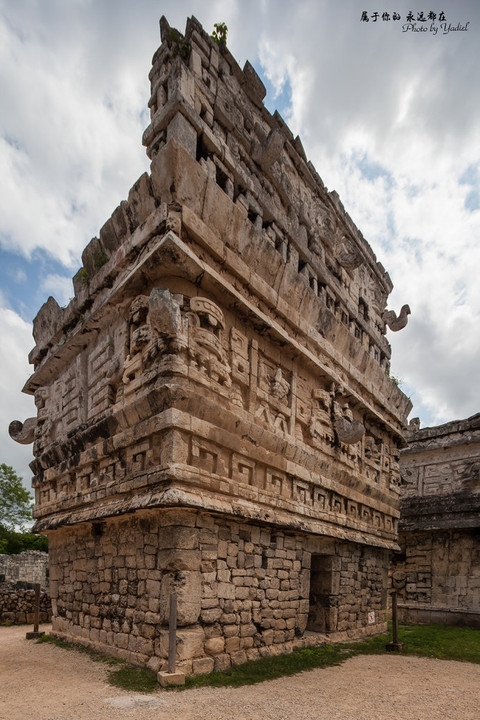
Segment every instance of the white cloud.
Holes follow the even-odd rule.
[[[112,71],[108,87],[104,82],[106,65],[96,47],[98,66],[92,66],[92,38],[88,32],[68,48],[54,35],[55,26],[49,39],[41,35],[46,26],[40,23],[38,35],[27,25],[30,34],[27,41],[4,22],[0,27],[0,79],[2,94],[2,119],[0,151],[7,172],[2,173],[0,198],[3,242],[29,256],[35,248],[42,248],[65,265],[77,265],[82,248],[105,220],[105,207],[115,208],[147,164],[140,140],[145,120],[139,112],[145,107],[147,84],[137,81],[135,74],[125,61]]]
[[[22,394],[22,388],[31,373],[27,358],[29,352],[33,346],[32,327],[11,310],[5,306],[0,294],[0,336],[2,340],[0,344],[0,395],[2,400],[0,404],[0,462],[11,466],[23,477],[25,486],[30,489],[31,472],[28,467],[29,462],[33,461],[32,446],[19,445],[8,436],[8,425],[13,420],[24,420],[35,415],[36,410],[32,397]]]
[[[67,277],[56,274],[48,274],[41,282],[41,289],[46,293],[53,296],[61,307],[65,305],[72,299],[74,293],[72,281],[71,277]]]

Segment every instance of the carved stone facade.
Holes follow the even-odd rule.
[[[35,441],[36,531],[49,533],[55,634],[95,644],[157,669],[165,663],[166,606],[170,589],[176,588],[179,597],[180,661],[186,672],[202,672],[304,642],[305,629],[358,635],[384,629],[388,552],[397,546],[400,447],[410,403],[388,376],[390,347],[385,336],[386,323],[396,323],[385,311],[392,282],[334,193],[328,191],[280,116],[265,110],[263,85],[248,62],[242,71],[226,48],[216,44],[192,17],[183,36],[161,19],[162,45],[153,57],[150,125],[144,135],[152,173],[143,175],[83,253],[84,268],[74,277],[75,296],[64,310],[50,297],[34,321],[33,373],[24,390],[35,395],[38,419],[12,425],[12,434],[22,442]],[[396,322],[403,326],[406,310]]]
[[[480,413],[465,420],[420,430],[418,422],[411,421],[408,437],[409,445],[401,454],[400,465],[403,482],[400,527],[401,554],[396,556],[392,568],[392,584],[399,594],[399,612],[406,621],[457,623],[480,627]]]

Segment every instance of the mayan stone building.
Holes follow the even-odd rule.
[[[412,421],[409,426],[408,447],[401,452],[400,466],[403,480],[400,528],[400,542],[402,554],[394,556],[392,568],[392,586],[398,590],[400,618],[414,622],[439,622],[480,627],[480,413],[465,420],[452,422],[439,426],[420,429],[418,422]]]
[[[301,146],[277,113],[272,116],[263,105],[264,86],[248,61],[242,71],[226,47],[213,42],[194,18],[188,21],[184,37],[161,20],[162,45],[154,55],[151,73],[151,123],[142,138],[152,164],[83,252],[83,267],[74,278],[75,297],[64,310],[50,297],[34,321],[33,373],[24,390],[35,395],[38,418],[12,424],[11,435],[24,442],[34,441],[35,530],[49,534],[54,634],[102,648],[154,669],[164,666],[167,650],[169,594],[175,589],[178,599],[178,662],[185,673],[207,672],[263,654],[288,650],[305,642],[305,630],[356,636],[385,629],[388,551],[396,547],[399,510],[399,452],[410,403],[388,376],[390,348],[384,332],[405,326],[409,309],[405,306],[399,316],[385,308],[392,282],[334,193],[327,191]]]

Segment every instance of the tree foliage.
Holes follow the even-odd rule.
[[[0,525],[0,554],[6,554],[11,555],[26,551],[36,550],[48,552],[48,538],[43,535],[37,535],[29,533],[21,533],[6,529]]]
[[[25,526],[32,518],[32,498],[29,492],[23,487],[21,479],[13,469],[13,468],[5,464],[0,464],[0,524],[6,531],[24,530]]]
[[[214,29],[211,36],[214,41],[219,45],[226,46],[226,42],[228,30],[227,24],[223,23],[214,23]]]
[[[48,551],[48,541],[47,537],[25,532],[25,525],[32,520],[32,498],[30,492],[23,487],[22,480],[13,469],[5,464],[0,464],[0,553],[7,554],[16,554],[24,551],[35,550]]]

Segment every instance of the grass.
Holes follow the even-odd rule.
[[[111,657],[92,649],[76,643],[61,640],[53,637],[47,634],[46,634],[37,640],[37,644],[48,643],[53,644],[58,647],[69,650],[74,650],[80,653],[86,654],[93,660],[97,662],[102,662],[108,665],[124,664],[123,660]]]
[[[296,674],[303,671],[339,665],[349,658],[357,655],[386,653],[385,645],[392,638],[388,635],[379,635],[361,641],[322,646],[294,651],[290,654],[263,658],[230,668],[225,671],[186,678],[185,689],[208,686],[213,687],[236,687],[258,683]],[[405,644],[401,654],[441,659],[480,663],[480,630],[464,627],[437,625],[400,625],[399,630],[399,641]],[[46,635],[37,642],[51,642],[60,647],[86,653],[94,660],[104,662],[110,665],[122,665],[118,669],[110,670],[108,680],[110,684],[128,691],[148,693],[159,690],[156,674],[151,671],[134,667],[121,660],[106,657],[100,653],[85,647],[56,639]],[[164,688],[178,690],[184,688]]]
[[[187,678],[185,688],[209,686],[238,686],[257,683],[317,668],[339,665],[349,658],[358,655],[386,654],[385,646],[391,639],[390,635],[384,634],[353,642],[322,646],[295,651],[291,654],[264,658],[231,668],[226,671]],[[480,663],[480,631],[466,627],[457,627],[438,625],[404,625],[399,627],[399,641],[405,643],[404,648],[400,654],[421,656],[432,658]]]
[[[254,684],[296,674],[305,670],[338,665],[355,653],[349,651],[345,653],[340,645],[324,645],[318,648],[307,648],[295,651],[289,654],[262,658],[233,667],[221,672],[215,672],[205,675],[187,677],[185,687],[190,688],[208,686],[218,687],[227,686],[236,687]]]
[[[448,660],[455,660],[476,663],[480,663],[480,630],[467,627],[458,627],[435,624],[431,625],[404,625],[399,628],[399,641],[406,643],[402,654],[413,655]]]
[[[157,674],[152,671],[146,669],[135,667],[126,664],[120,668],[109,673],[108,682],[114,686],[126,690],[139,693],[150,693],[159,689]]]

